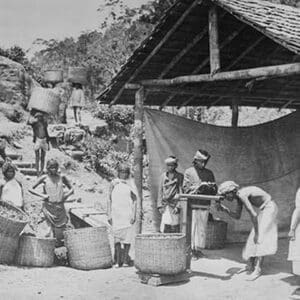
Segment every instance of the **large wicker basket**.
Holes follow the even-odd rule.
[[[79,269],[87,270],[96,269],[107,268],[112,266],[112,256],[108,236],[107,229],[104,225],[103,227],[92,227],[77,229],[68,230],[64,232],[65,246],[67,247],[70,265],[71,267]]]
[[[68,81],[69,81],[73,83],[77,83],[86,84],[87,82],[87,71],[85,68],[79,67],[69,67],[68,72]]]
[[[17,252],[16,259],[16,263],[19,265],[29,266],[44,267],[49,267],[53,265],[54,261],[54,254],[55,244],[56,240],[51,238],[47,239],[43,239],[30,236],[22,235],[19,240],[19,246]]]
[[[28,222],[29,221],[27,216],[23,211],[16,207],[10,204],[3,201],[0,201],[0,206],[1,206],[17,213],[15,214],[20,216],[19,220],[15,218],[10,218],[3,216],[0,211],[0,233],[6,235],[8,235],[14,237],[18,237]]]
[[[18,247],[19,237],[20,236],[11,236],[6,234],[0,233],[0,263],[3,264],[11,264],[15,262],[15,259]]]
[[[186,239],[184,234],[160,234],[140,234],[136,236],[135,245],[135,267],[140,271],[144,273],[155,274],[162,274],[169,275],[181,273],[186,270]]]
[[[44,72],[44,81],[47,82],[58,83],[63,81],[63,71],[61,70],[48,70]]]
[[[214,221],[209,221],[207,225],[206,234],[205,248],[208,249],[221,249],[225,247],[227,231],[227,223],[223,221],[219,220],[212,220]]]
[[[60,101],[60,97],[58,93],[56,93],[50,89],[39,87],[35,87],[32,92],[29,102],[28,107],[30,109],[35,109],[49,114],[53,114],[55,115],[58,113],[59,109]]]

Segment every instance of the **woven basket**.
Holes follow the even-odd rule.
[[[61,70],[46,70],[44,74],[44,81],[46,82],[50,82],[54,83],[63,82],[63,71]]]
[[[56,239],[43,239],[30,236],[22,235],[19,240],[19,246],[17,251],[16,260],[17,265],[29,266],[44,267],[49,267],[53,265],[54,261],[54,252]]]
[[[50,114],[54,114],[55,116],[58,112],[59,110],[60,100],[60,95],[54,92],[50,89],[39,87],[35,87],[32,92],[28,105],[29,109],[34,109]]]
[[[3,264],[10,264],[14,263],[18,247],[19,237],[20,236],[11,236],[6,234],[0,233],[0,263]]]
[[[86,270],[99,269],[107,268],[112,266],[112,256],[106,227],[90,227],[78,229],[68,230],[64,232],[65,244],[67,248],[69,257],[70,266],[74,268]]]
[[[184,234],[175,234],[140,234],[136,236],[135,245],[135,267],[140,271],[144,273],[169,275],[181,273],[186,270],[186,239]]]
[[[27,215],[22,211],[16,207],[10,204],[3,201],[0,201],[0,205],[10,209],[21,215],[23,220],[18,220],[12,219],[5,217],[0,213],[0,233],[6,235],[8,235],[12,237],[18,237],[28,222],[29,221]]]
[[[73,83],[77,83],[86,84],[87,82],[87,71],[85,68],[79,67],[69,67],[68,72],[68,80]]]
[[[216,220],[208,222],[206,231],[206,235],[205,248],[208,249],[221,249],[225,247],[226,238],[227,232],[227,223],[223,221],[219,220]]]

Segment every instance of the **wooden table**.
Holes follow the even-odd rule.
[[[187,251],[186,256],[186,265],[187,269],[190,269],[191,263],[191,240],[192,218],[192,209],[209,209],[211,205],[212,201],[219,201],[221,197],[217,196],[205,195],[201,195],[179,194],[179,200],[181,209],[180,212],[180,231],[186,235],[186,247]]]

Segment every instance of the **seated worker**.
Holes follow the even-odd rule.
[[[31,115],[27,123],[32,126],[33,132],[33,138],[35,155],[35,159],[37,174],[39,176],[41,176],[44,170],[45,161],[46,153],[49,149],[49,141],[48,126],[46,117],[44,113],[36,111],[37,110],[32,110]]]
[[[169,156],[165,161],[167,171],[161,175],[158,193],[157,206],[159,211],[162,215],[160,230],[164,233],[180,233],[179,213],[178,198],[175,197],[177,194],[182,193],[183,174],[179,173],[176,169],[178,165],[178,159],[173,156]]]
[[[16,169],[14,165],[13,164],[9,162],[5,162],[2,167],[2,172],[4,177],[4,181],[0,183],[0,200],[11,204],[23,210],[24,210],[24,199],[23,194],[24,196],[22,184],[15,178],[16,173]]]
[[[205,150],[199,149],[195,154],[193,161],[193,166],[187,169],[184,174],[183,189],[184,193],[189,194],[199,194],[199,190],[201,186],[204,182],[210,184],[215,184],[215,179],[214,175],[212,171],[206,168],[206,166],[210,157],[209,153]],[[205,247],[206,232],[206,228],[208,220],[209,213],[208,209],[192,209],[192,234],[191,239],[192,255],[192,259],[196,260],[203,256],[201,249]]]
[[[243,250],[243,258],[248,261],[248,270],[250,274],[249,280],[255,280],[261,275],[262,265],[264,256],[276,254],[277,250],[277,241],[278,237],[277,224],[277,217],[278,209],[276,203],[272,200],[270,195],[260,188],[255,186],[251,186],[240,188],[234,181],[225,181],[219,187],[219,194],[224,196],[225,200],[231,201],[236,200],[237,204],[237,208],[236,211],[232,211],[227,207],[219,203],[217,206],[218,210],[225,212],[231,217],[235,219],[240,219],[243,207],[245,207],[251,218],[253,226]],[[256,207],[259,211],[258,214],[255,210]]]

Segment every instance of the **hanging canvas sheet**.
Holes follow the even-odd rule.
[[[287,231],[289,226],[291,213],[294,207],[295,193],[300,184],[300,112],[295,112],[276,120],[255,126],[234,128],[204,124],[158,110],[145,109],[145,126],[147,149],[150,161],[149,171],[151,192],[151,196],[154,207],[156,201],[159,177],[164,170],[164,159],[170,155],[175,155],[179,160],[178,170],[182,172],[192,165],[192,160],[197,149],[206,149],[211,155],[211,159],[206,166],[214,172],[218,184],[226,180],[234,180],[241,186],[255,185],[261,187],[271,194],[273,199],[279,205],[279,231]],[[251,227],[251,222],[247,213],[243,212],[241,220],[237,221],[228,218],[223,214],[213,211],[214,215],[226,220],[229,224],[228,240],[233,241],[240,241],[244,240]],[[157,229],[159,221],[156,213],[154,219]],[[234,209],[235,203],[225,203]]]

